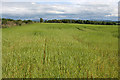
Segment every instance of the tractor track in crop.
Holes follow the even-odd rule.
[[[46,42],[47,42],[45,38],[45,40],[44,51],[43,60],[43,64],[45,64],[46,54],[46,45],[47,47]]]

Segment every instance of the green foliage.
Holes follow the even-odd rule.
[[[7,20],[2,20],[2,24],[6,24],[5,25],[7,24]]]
[[[15,23],[16,21],[16,25],[21,26],[22,24],[22,20],[16,20]]]
[[[108,25],[95,25],[73,24],[67,24],[59,23],[61,24],[51,23],[37,23],[35,24],[31,24],[23,25],[20,27],[6,28],[2,29],[2,60],[2,77],[5,78],[92,78],[117,78],[118,76],[118,36],[118,26]]]
[[[103,25],[116,25],[116,22],[110,22],[100,21],[96,21],[82,20],[76,20],[68,19],[58,20],[55,19],[51,20],[46,20],[45,23],[73,23],[86,24],[90,24]]]
[[[23,23],[28,24],[33,23],[33,21],[31,20],[24,20]]]
[[[41,17],[40,19],[40,23],[43,23],[43,19]]]
[[[45,20],[45,23],[47,23],[47,20]]]
[[[24,24],[30,24],[34,22],[31,20],[27,20],[21,21],[23,20],[18,20],[8,19],[2,18],[2,28],[8,28],[6,27],[17,26],[15,25],[20,26]]]

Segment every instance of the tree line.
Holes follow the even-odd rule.
[[[19,20],[21,19],[17,20],[11,19],[2,18],[2,20],[1,25],[2,23],[2,28],[5,28],[15,26],[20,26],[26,24],[30,24],[34,22],[31,20]]]
[[[2,18],[0,21],[1,23],[3,28],[5,28],[15,26],[20,26],[25,24],[38,23],[72,23],[85,24],[89,24],[102,25],[117,25],[117,22],[109,22],[101,21],[97,21],[83,20],[79,20],[67,19],[63,19],[59,20],[55,19],[51,20],[43,20],[41,17],[39,21],[25,20],[19,20],[21,19],[17,20],[11,19]],[[1,21],[2,21],[3,22],[1,22]]]
[[[52,20],[46,20],[43,22],[48,23],[72,23],[85,24],[90,24],[103,25],[117,25],[117,23],[115,22],[111,22],[113,21],[109,22],[101,21],[97,21],[83,20],[79,20],[65,19],[60,20],[54,19]]]

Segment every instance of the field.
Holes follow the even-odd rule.
[[[31,24],[9,28],[6,28],[2,29],[2,67],[3,73],[2,71],[3,78],[92,78],[117,78],[118,76],[118,26],[108,25],[97,25],[75,24],[70,24],[44,23],[34,23],[36,24]]]

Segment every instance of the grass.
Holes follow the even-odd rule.
[[[117,78],[118,76],[118,26],[108,25],[97,25],[75,24],[69,24],[43,23],[38,23],[34,24],[30,24],[22,26],[15,27],[9,28],[4,28],[2,31],[2,60],[3,78],[92,78]]]

